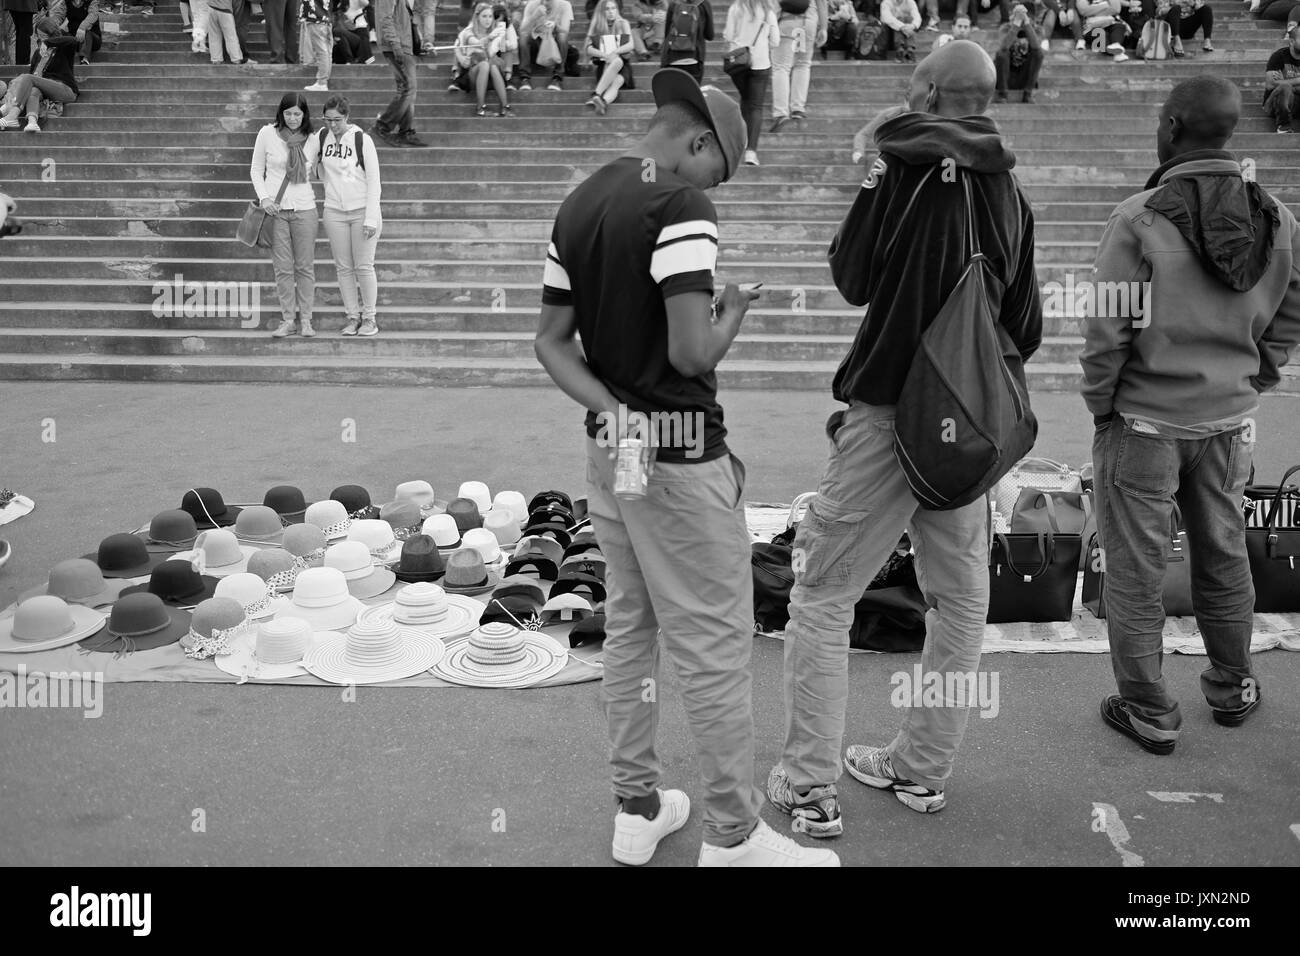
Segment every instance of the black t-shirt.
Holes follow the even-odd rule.
[[[556,216],[544,271],[543,303],[575,308],[578,329],[587,362],[592,371],[628,409],[649,414],[670,413],[658,418],[660,441],[659,462],[707,462],[727,454],[722,408],[717,402],[715,373],[685,378],[668,361],[668,328],[665,298],[696,291],[713,293],[717,252],[717,220],[713,204],[704,192],[676,175],[662,170],[647,176],[649,160],[623,156],[602,167],[568,196]],[[593,411],[586,418],[588,436],[597,437],[600,430]]]
[[[1285,46],[1275,51],[1268,60],[1265,68],[1265,72],[1277,71],[1281,73],[1284,80],[1292,80],[1300,78],[1300,60],[1293,55],[1289,46]],[[1263,95],[1267,98],[1267,92]]]

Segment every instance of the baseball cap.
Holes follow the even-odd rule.
[[[700,86],[691,74],[672,66],[658,70],[652,77],[652,90],[657,108],[675,102],[684,102],[695,108],[705,119],[718,141],[724,156],[725,169],[724,181],[730,179],[739,165],[747,142],[747,129],[738,104],[723,91],[711,85]]]

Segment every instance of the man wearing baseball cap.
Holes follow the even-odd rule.
[[[1300,5],[1296,5],[1288,15],[1285,37],[1286,45],[1271,54],[1266,66],[1264,110],[1275,120],[1277,133],[1291,132],[1300,118]]]
[[[743,466],[727,446],[714,369],[728,350],[757,291],[728,284],[715,305],[713,297],[718,235],[716,212],[705,191],[728,180],[739,166],[748,136],[737,102],[677,68],[665,68],[651,80],[657,110],[643,139],[578,186],[562,204],[554,224],[543,273],[543,302],[535,346],[538,359],[562,390],[586,409],[589,514],[605,559],[607,589],[602,699],[610,733],[614,793],[621,806],[615,817],[613,855],[620,863],[648,863],[661,839],[685,825],[691,806],[683,790],[663,789],[655,741],[658,713],[660,640],[674,663],[683,706],[698,748],[705,803],[701,865],[839,865],[831,851],[805,849],[760,821],[761,796],[754,784],[754,734],[751,704],[753,620],[750,544],[743,509]],[[639,498],[615,496],[613,451],[631,411],[648,416],[656,459]],[[693,422],[691,429],[663,427],[672,420]]]

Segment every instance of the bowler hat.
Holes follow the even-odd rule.
[[[288,485],[277,485],[268,490],[264,496],[263,505],[271,508],[277,513],[284,524],[297,524],[303,521],[307,504],[300,488]]]
[[[192,548],[198,532],[197,522],[189,512],[179,509],[171,509],[159,513],[151,520],[149,529],[144,534],[147,550],[173,553]]]
[[[214,595],[217,583],[217,578],[199,573],[189,560],[165,560],[153,570],[148,583],[127,588],[122,592],[123,596],[143,592],[156,595],[166,604],[174,607],[191,608]]]
[[[373,519],[378,517],[379,509],[373,505],[369,492],[360,485],[345,485],[335,488],[331,493],[330,498],[343,504],[350,517],[354,519]]]
[[[445,567],[441,553],[432,538],[424,534],[418,534],[406,540],[403,545],[399,565],[394,569],[397,579],[406,582],[423,582],[437,580],[445,574]]]
[[[105,578],[125,578],[143,576],[169,557],[168,553],[156,552],[150,553],[142,539],[136,535],[127,533],[109,535],[102,540],[95,554],[82,555],[85,559],[95,560]]]
[[[241,509],[237,507],[227,506],[221,494],[213,488],[192,488],[184,494],[180,508],[192,515],[198,529],[203,529],[228,526],[234,523]]]

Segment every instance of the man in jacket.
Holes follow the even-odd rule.
[[[1259,394],[1275,386],[1300,336],[1300,228],[1287,208],[1242,175],[1242,167],[1225,147],[1238,121],[1241,97],[1231,81],[1203,73],[1176,86],[1161,111],[1156,144],[1161,165],[1147,182],[1147,189],[1122,203],[1110,215],[1092,272],[1097,290],[1128,289],[1129,308],[1114,308],[1118,295],[1087,320],[1082,393],[1096,424],[1093,451],[1098,528],[1106,575],[1107,626],[1118,693],[1102,700],[1103,720],[1153,754],[1171,754],[1180,733],[1181,713],[1161,674],[1163,614],[1161,594],[1175,501],[1185,521],[1191,556],[1193,606],[1210,662],[1199,681],[1217,723],[1236,727],[1260,704],[1260,689],[1249,659],[1254,594],[1246,549],[1242,497],[1251,467]]]
[[[814,836],[838,836],[843,826],[836,788],[846,709],[849,635],[855,605],[908,529],[928,607],[921,669],[941,676],[974,674],[979,664],[989,597],[989,513],[983,500],[948,511],[921,511],[893,451],[895,409],[918,344],[967,267],[967,216],[973,217],[980,247],[1005,290],[997,319],[1025,359],[1037,349],[1041,335],[1041,309],[1034,265],[1033,215],[1011,171],[1015,161],[986,111],[994,94],[995,67],[987,53],[973,41],[955,40],[929,55],[912,74],[907,111],[894,110],[873,132],[878,154],[830,248],[830,271],[847,302],[870,306],[833,383],[833,396],[850,407],[833,414],[826,427],[832,445],[826,470],[794,540],[794,576],[785,641],[786,732],[781,762],[770,773],[766,792],[773,805],[794,817],[794,828]],[[901,730],[887,747],[849,746],[843,760],[852,776],[874,788],[892,791],[903,804],[922,813],[939,811],[968,716],[966,706],[907,706]],[[968,179],[974,208],[968,211],[964,190]]]
[[[405,0],[375,0],[376,31],[379,37],[381,49],[393,70],[396,90],[395,96],[376,120],[371,132],[390,146],[403,147],[425,147],[429,144],[418,137],[414,128],[414,110],[417,92],[417,81],[410,13]]]

